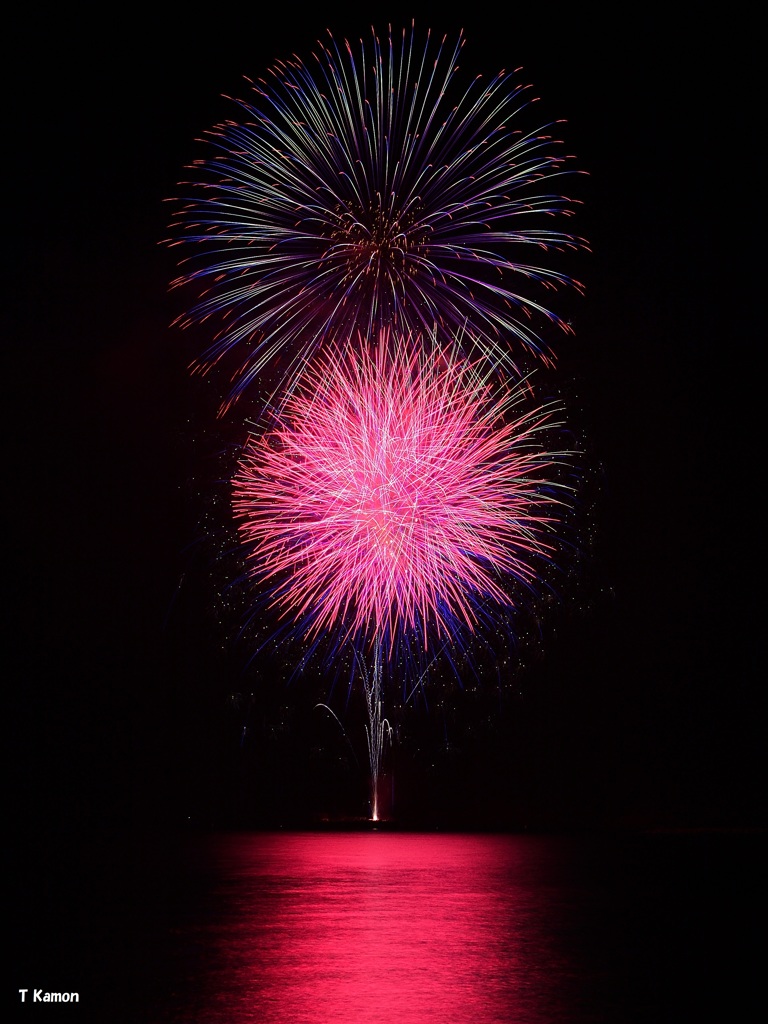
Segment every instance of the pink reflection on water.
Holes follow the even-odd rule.
[[[539,1022],[558,1019],[569,969],[551,948],[552,919],[538,875],[538,862],[526,840],[499,836],[368,833],[233,836],[216,840],[219,877],[213,911],[197,941],[206,944],[206,976],[191,980],[188,995],[197,1005],[176,1005],[173,1019],[215,1024],[248,1022],[322,1024],[411,1024],[415,1022]]]

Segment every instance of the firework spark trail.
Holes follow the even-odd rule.
[[[369,650],[376,641],[390,659],[401,636],[415,637],[426,651],[430,632],[443,639],[463,630],[475,631],[479,604],[490,601],[508,608],[514,604],[508,583],[535,584],[540,563],[553,555],[550,534],[568,497],[551,479],[565,453],[547,452],[548,432],[557,427],[555,407],[530,408],[530,391],[525,385],[493,386],[483,363],[470,363],[453,349],[440,350],[422,341],[383,333],[375,346],[348,346],[344,352],[328,351],[310,367],[276,415],[275,425],[247,443],[233,483],[233,507],[253,577],[271,590],[271,602],[293,618],[310,643],[323,631],[335,633],[341,642],[362,640]]]
[[[381,771],[385,744],[386,739],[392,745],[393,731],[388,720],[383,717],[382,670],[381,647],[378,641],[374,644],[372,669],[369,673],[362,658],[358,658],[366,700],[368,723],[366,730],[370,770],[371,804],[371,817],[373,821],[379,821],[379,805],[378,782]]]
[[[515,352],[530,351],[548,360],[552,354],[538,327],[549,320],[569,332],[571,328],[541,303],[544,289],[577,283],[558,270],[533,263],[525,254],[586,247],[584,239],[544,226],[552,215],[570,216],[574,202],[559,194],[558,178],[572,173],[570,159],[546,126],[530,132],[516,127],[533,97],[507,73],[462,87],[455,79],[463,37],[452,47],[427,41],[422,51],[412,30],[359,46],[320,43],[312,67],[296,58],[279,63],[254,84],[254,101],[239,100],[241,122],[228,121],[206,134],[216,153],[195,165],[198,178],[187,197],[178,200],[172,245],[195,244],[173,285],[197,285],[203,297],[179,322],[188,324],[219,316],[223,325],[199,366],[206,369],[233,348],[240,352],[230,400],[234,400],[281,355],[283,375],[293,382],[313,353],[325,343],[343,344],[359,330],[372,337],[383,327],[404,333],[441,331],[514,366]]]

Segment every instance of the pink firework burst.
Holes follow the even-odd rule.
[[[338,631],[342,641],[353,636],[380,642],[391,655],[397,635],[416,635],[426,650],[430,633],[447,639],[458,629],[476,630],[479,606],[490,600],[509,609],[513,581],[533,584],[542,560],[551,557],[550,533],[563,503],[562,490],[550,480],[563,453],[546,452],[546,437],[553,427],[553,407],[530,408],[530,389],[524,384],[499,389],[487,371],[458,354],[383,334],[375,346],[326,353],[310,368],[275,416],[274,425],[246,445],[234,482],[233,506],[252,575],[271,590],[273,604],[297,620],[309,640],[323,631]]]

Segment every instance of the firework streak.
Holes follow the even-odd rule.
[[[565,494],[550,481],[560,455],[546,452],[545,441],[555,427],[553,407],[529,409],[530,389],[493,384],[484,364],[468,361],[450,347],[437,348],[419,339],[382,334],[375,345],[360,343],[326,351],[306,372],[275,415],[274,425],[246,444],[234,483],[234,510],[254,578],[270,589],[272,602],[293,615],[310,640],[322,630],[335,632],[342,640],[363,638],[369,649],[377,641],[390,656],[400,632],[416,635],[426,650],[430,634],[446,639],[457,628],[476,629],[478,603],[488,600],[510,607],[510,580],[529,586],[536,578],[536,565],[553,553],[547,536],[556,523]]]
[[[532,255],[583,247],[582,238],[549,228],[552,215],[570,215],[573,202],[560,194],[562,176],[573,173],[570,160],[547,126],[529,132],[521,115],[535,97],[505,72],[484,83],[479,77],[464,87],[455,80],[462,43],[419,46],[412,31],[353,47],[330,38],[307,64],[296,58],[278,63],[253,85],[252,101],[237,100],[242,115],[207,132],[212,156],[195,163],[196,180],[178,201],[172,244],[194,243],[174,284],[198,286],[199,302],[179,321],[184,324],[218,318],[217,335],[198,366],[205,369],[234,349],[232,401],[280,357],[279,374],[293,383],[310,357],[325,344],[343,345],[359,331],[370,338],[389,328],[401,334],[442,332],[516,370],[516,353],[531,352],[549,361],[551,352],[540,331],[547,321],[571,329],[545,306],[545,290],[576,283],[554,268],[540,266]],[[419,602],[415,595],[403,600],[411,616]]]

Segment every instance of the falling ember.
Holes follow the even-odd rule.
[[[246,444],[233,485],[233,505],[251,574],[309,642],[325,631],[370,651],[379,644],[383,658],[391,660],[398,638],[406,634],[428,651],[431,635],[443,642],[459,631],[476,629],[479,603],[514,607],[516,585],[534,586],[541,564],[554,554],[550,539],[568,495],[552,478],[564,454],[546,448],[557,427],[554,407],[531,407],[530,387],[497,385],[480,363],[470,362],[454,349],[382,332],[376,344],[329,351],[308,367],[267,428]]]

